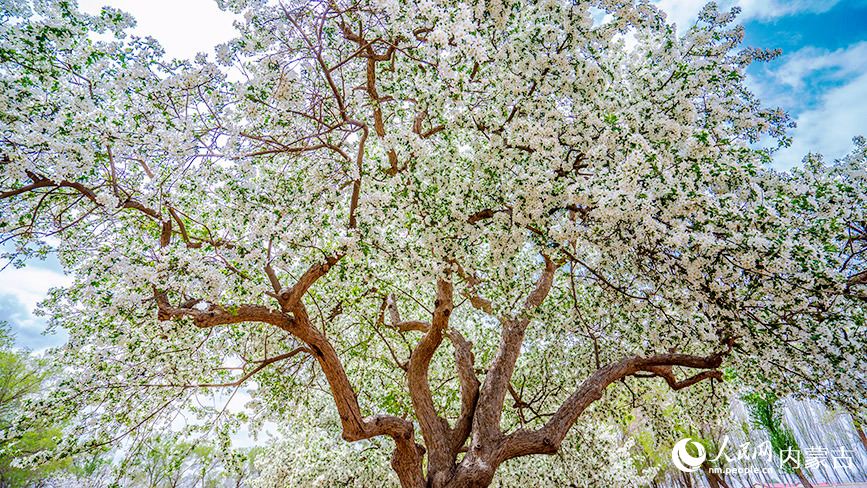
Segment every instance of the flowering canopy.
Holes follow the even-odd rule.
[[[773,54],[752,48],[736,53],[743,29],[729,27],[733,16],[706,7],[698,24],[680,38],[655,8],[644,2],[604,0],[591,4],[562,1],[300,1],[270,5],[260,1],[222,0],[223,7],[244,14],[237,39],[218,48],[216,60],[167,61],[155,41],[124,35],[133,20],[111,8],[94,17],[78,13],[70,0],[3,0],[0,16],[0,198],[2,239],[16,243],[19,257],[47,252],[51,242],[75,283],[54,291],[45,304],[53,325],[68,329],[71,341],[59,354],[70,375],[50,400],[52,408],[70,407],[69,450],[95,445],[171,422],[175,412],[210,412],[192,401],[214,391],[243,387],[253,391],[256,418],[287,416],[312,388],[331,392],[346,441],[389,437],[395,444],[391,463],[403,486],[487,486],[501,462],[521,456],[556,452],[571,426],[615,381],[627,388],[661,378],[673,389],[723,380],[723,372],[809,394],[833,393],[863,408],[864,344],[865,146],[831,167],[814,159],[791,175],[766,169],[769,151],[755,148],[767,135],[784,144],[785,113],[764,109],[743,84],[745,66]]]

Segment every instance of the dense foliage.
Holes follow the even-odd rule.
[[[54,462],[31,468],[22,466],[31,454],[53,449],[56,443],[55,439],[59,433],[58,426],[50,421],[33,420],[21,424],[19,411],[31,397],[38,394],[48,386],[50,369],[45,362],[31,356],[25,351],[17,351],[13,346],[13,338],[5,322],[0,321],[0,487],[9,488],[36,486],[53,471],[64,466],[64,462]]]

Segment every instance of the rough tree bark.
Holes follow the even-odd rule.
[[[867,435],[863,429],[860,424],[856,424],[856,430],[859,436],[859,438],[863,447],[864,447],[865,451],[867,451]]]
[[[794,471],[796,475],[799,479],[804,488],[813,488],[813,486],[800,468],[793,465]]]
[[[516,457],[537,454],[555,454],[572,426],[586,408],[601,397],[606,388],[614,382],[637,373],[661,377],[674,389],[680,389],[710,378],[722,379],[718,368],[731,346],[705,357],[674,353],[658,354],[647,357],[632,356],[602,366],[587,378],[564,402],[545,425],[536,430],[520,429],[508,435],[499,427],[507,390],[523,340],[524,333],[531,321],[527,316],[502,320],[501,343],[482,383],[474,373],[472,347],[457,331],[448,329],[453,303],[453,286],[448,280],[439,279],[431,322],[403,322],[392,301],[391,315],[397,329],[423,331],[424,335],[410,357],[406,372],[411,399],[424,445],[415,443],[413,422],[389,415],[363,416],[354,389],[332,344],[310,321],[302,299],[308,288],[341,258],[336,256],[313,266],[291,287],[282,289],[274,276],[272,280],[281,310],[255,305],[243,305],[230,312],[215,306],[208,310],[173,307],[162,293],[156,297],[162,319],[190,317],[199,328],[242,322],[264,322],[285,330],[304,342],[317,361],[329,384],[341,420],[344,440],[354,441],[387,435],[397,442],[391,463],[404,488],[484,487],[490,484],[499,464]],[[458,375],[461,381],[461,415],[453,426],[436,412],[427,375],[430,360],[447,336],[454,346]],[[539,306],[548,294],[558,265],[545,255],[545,268],[524,305],[525,312]],[[673,375],[672,365],[703,371],[679,382]],[[464,450],[466,455],[458,462],[457,458]],[[422,467],[426,455],[427,471]]]

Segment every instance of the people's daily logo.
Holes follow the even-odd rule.
[[[678,469],[684,472],[693,472],[697,470],[706,459],[706,452],[703,445],[689,438],[684,438],[676,443],[672,450],[672,462]],[[692,443],[699,455],[693,457],[687,450],[687,444]]]

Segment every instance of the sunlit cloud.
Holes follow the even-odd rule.
[[[827,161],[842,157],[852,149],[852,137],[858,135],[867,135],[867,96],[867,73],[847,82],[838,88],[832,89],[823,94],[816,108],[802,112],[795,119],[798,126],[791,133],[793,140],[793,146],[779,152],[775,157],[775,166],[782,168],[789,168],[799,163],[805,154],[812,152],[822,153]]]
[[[724,0],[716,2],[720,11],[727,11],[734,7],[741,7],[741,13],[738,18],[739,23],[749,20],[766,20],[798,14],[811,13],[823,13],[828,11],[836,5],[841,0]],[[696,22],[699,13],[708,2],[707,0],[661,0],[653,2],[667,14],[667,19],[678,26],[678,31],[682,33]]]
[[[775,166],[786,169],[798,164],[807,153],[816,152],[823,154],[829,161],[843,156],[852,149],[852,137],[867,134],[867,79],[867,42],[860,42],[842,49],[830,50],[808,46],[786,55],[747,80],[766,106],[778,106],[790,111],[797,126],[788,133],[793,139],[793,145],[775,154]]]

